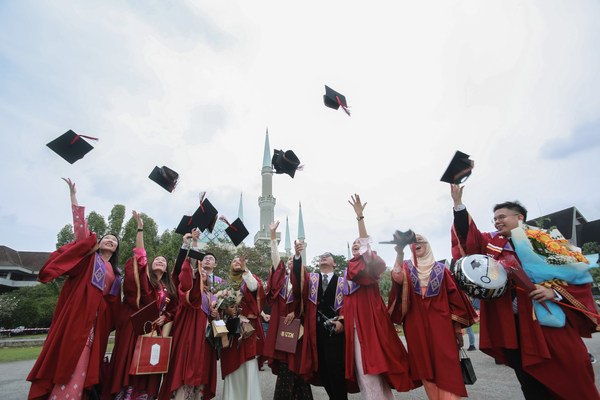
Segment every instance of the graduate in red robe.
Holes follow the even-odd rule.
[[[501,298],[481,302],[480,350],[514,369],[526,399],[550,398],[575,399],[600,399],[594,380],[594,372],[582,337],[590,337],[593,332],[598,331],[598,318],[593,315],[561,306],[566,316],[566,325],[561,328],[542,326],[535,317],[531,299],[540,302],[553,299],[560,293],[563,302],[585,311],[595,310],[590,284],[565,286],[554,282],[551,288],[536,284],[536,289],[529,293],[517,289],[516,283],[509,279],[507,290]],[[520,203],[506,202],[494,206],[494,222],[497,232],[489,233],[480,232],[462,202],[463,186],[451,185],[451,193],[454,203],[454,223],[452,227],[452,254],[455,259],[471,254],[484,254],[494,258],[504,265],[522,267],[510,239],[511,230],[518,227],[519,221],[526,221],[526,210]]]
[[[89,232],[85,218],[85,208],[78,205],[74,183],[69,179],[63,179],[69,184],[76,240],[53,252],[39,271],[38,280],[45,283],[62,276],[66,276],[55,310],[52,323],[41,353],[26,380],[32,382],[28,399],[45,399],[62,393],[61,399],[68,394],[77,398],[86,397],[90,388],[101,381],[101,369],[110,331],[114,329],[115,320],[121,303],[121,277],[118,268],[118,239],[113,235],[107,235],[98,242],[95,234]]]
[[[259,347],[259,338],[264,336],[262,325],[258,319],[265,301],[265,295],[262,283],[258,277],[250,272],[246,265],[246,256],[233,258],[230,268],[230,276],[227,282],[234,289],[240,291],[242,297],[238,309],[241,324],[250,324],[255,330],[248,336],[243,336],[243,328],[241,334],[230,335],[229,346],[221,349],[221,375],[224,380],[223,400],[241,400],[261,400],[261,390],[258,375],[258,364],[256,357],[263,349]]]
[[[301,302],[300,292],[295,293],[292,282],[294,278],[291,272],[294,256],[290,257],[286,265],[280,258],[277,245],[276,231],[280,221],[276,221],[270,224],[272,265],[268,279],[266,291],[266,303],[272,307],[270,321],[264,345],[263,354],[268,360],[268,364],[272,371],[277,377],[274,396],[274,400],[301,399],[312,399],[312,392],[309,384],[299,375],[302,368],[302,358],[299,350],[302,349],[304,338],[299,339],[296,353],[289,353],[275,350],[275,344],[281,317],[285,317],[284,323],[289,323],[294,319],[302,317]]]
[[[358,381],[363,399],[394,399],[390,387],[400,391],[408,391],[414,387],[409,371],[407,353],[392,323],[380,293],[378,282],[380,276],[386,269],[386,264],[370,247],[371,240],[366,231],[363,212],[367,203],[363,204],[356,193],[349,202],[355,211],[359,230],[359,237],[352,245],[353,258],[349,262],[345,281],[343,317],[346,336],[346,379]]]
[[[466,296],[456,285],[449,270],[443,264],[436,262],[430,245],[424,236],[416,234],[412,260],[403,260],[403,245],[396,245],[398,255],[392,273],[393,281],[388,303],[392,321],[398,324],[402,324],[407,343],[410,368],[412,378],[420,380],[424,385],[429,399],[456,399],[468,396],[462,376],[459,357],[459,347],[463,346],[461,329],[471,325],[477,320],[477,315]]]
[[[190,258],[185,258],[179,276],[179,308],[175,317],[172,335],[173,339],[170,360],[169,371],[164,377],[159,395],[159,400],[170,400],[174,391],[176,400],[203,398],[208,399],[214,398],[216,391],[217,365],[217,353],[205,338],[205,332],[210,320],[218,315],[217,311],[212,309],[212,295],[208,289],[207,275],[196,260],[191,261],[195,268],[190,263]]]
[[[131,315],[147,305],[155,301],[159,317],[154,323],[158,326],[163,335],[168,336],[165,326],[170,327],[169,323],[173,320],[177,306],[176,290],[171,280],[166,257],[160,255],[155,257],[149,269],[143,241],[143,222],[139,214],[134,209],[133,214],[138,226],[134,256],[126,262],[123,289],[125,301],[122,305],[116,327],[115,342],[110,363],[108,384],[103,388],[102,397],[106,399],[127,400],[142,398],[149,400],[158,396],[162,374],[130,375],[129,370],[138,336],[134,331],[130,321]],[[153,328],[149,324],[148,333]]]

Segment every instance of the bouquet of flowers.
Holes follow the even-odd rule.
[[[588,269],[599,266],[590,262],[555,229],[549,233],[539,228],[533,228],[521,223],[519,227],[512,230],[511,235],[517,254],[522,264],[523,269],[532,281],[539,284],[556,280],[562,281],[562,284],[585,284],[594,281]],[[565,316],[560,306],[550,301],[545,301],[546,307],[542,307],[541,303],[534,302],[534,308],[540,324],[548,326],[561,327],[565,325]]]
[[[230,285],[226,282],[223,282],[213,288],[212,291],[216,298],[216,308],[223,310],[240,303],[242,296],[240,291],[235,289]]]
[[[568,242],[557,229],[548,232],[539,228],[532,228],[525,225],[525,233],[528,237],[534,251],[538,254],[546,258],[548,264],[558,265],[571,264],[581,262],[589,264],[589,261],[584,257],[582,253]]]

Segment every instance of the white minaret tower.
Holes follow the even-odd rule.
[[[271,155],[269,143],[268,130],[267,128],[264,148],[263,163],[261,171],[262,179],[262,194],[258,199],[258,203],[260,210],[260,226],[258,231],[255,235],[254,240],[255,245],[258,243],[263,243],[269,246],[270,244],[270,230],[269,226],[274,220],[274,209],[276,202],[276,200],[272,192],[272,179],[273,171],[271,163]],[[278,231],[277,236],[277,242],[279,243],[281,234]]]

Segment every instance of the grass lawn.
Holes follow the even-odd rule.
[[[41,352],[42,348],[41,345],[36,347],[10,347],[0,348],[0,363],[28,360],[33,360],[37,358]],[[110,342],[107,347],[107,352],[112,352],[114,344]]]

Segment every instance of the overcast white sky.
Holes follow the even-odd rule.
[[[517,198],[525,204],[531,218],[575,205],[589,221],[600,218],[599,162],[600,130],[600,3],[596,1],[297,1],[30,1],[0,1],[0,157],[4,177],[0,199],[0,244],[22,251],[53,251],[57,232],[71,220],[67,187],[60,177],[69,177],[76,181],[80,203],[107,217],[114,203],[152,215],[162,231],[175,227],[182,214],[195,210],[201,189],[224,216],[236,218],[240,192],[244,195],[244,216],[251,235],[244,242],[250,246],[259,222],[258,204],[265,132],[269,128],[271,149],[293,149],[306,168],[292,179],[285,175],[274,175],[275,216],[283,222],[288,215],[293,238],[297,233],[298,202],[302,203],[309,259],[325,251],[347,255],[346,244],[358,235],[353,211],[347,201],[353,192],[369,203],[365,211],[367,229],[377,242],[391,239],[393,231],[411,228],[431,240],[436,258],[450,257],[451,202],[448,185],[438,181],[456,149],[470,154],[477,165],[465,188],[464,201],[481,229],[491,230],[492,204]],[[44,145],[69,129],[100,138],[93,151],[71,166]],[[180,185],[171,195],[146,178],[154,165],[166,165],[181,173]],[[325,83],[345,95],[353,116],[324,107],[322,98]],[[392,245],[375,246],[390,265],[394,258]]]

